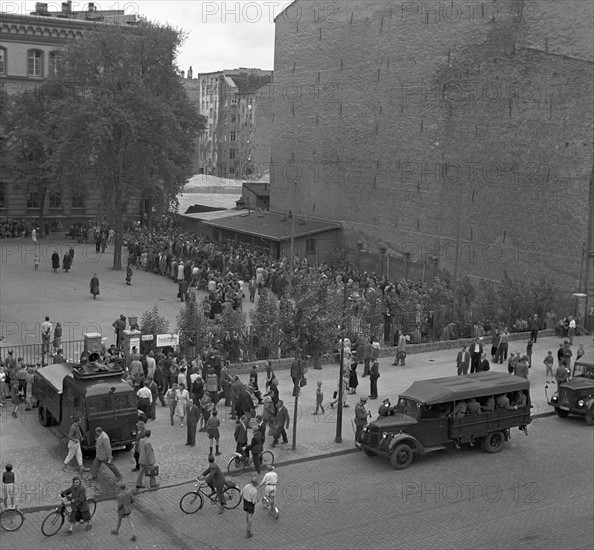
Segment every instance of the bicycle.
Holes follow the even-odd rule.
[[[253,463],[253,457],[247,457],[242,453],[236,452],[229,461],[227,469],[229,474],[235,477],[240,475],[244,472],[245,468],[251,466]],[[260,456],[260,463],[262,468],[274,465],[274,461],[275,459],[273,453],[269,451],[264,451]]]
[[[68,501],[65,497],[61,497],[60,505],[44,519],[41,528],[42,534],[48,537],[55,535],[60,530],[64,523],[67,510],[67,505]],[[96,509],[96,500],[92,498],[86,500],[89,507],[89,511],[92,519]],[[83,523],[80,520],[79,523]]]
[[[0,513],[0,527],[7,531],[15,531],[19,529],[22,525],[24,521],[24,515],[14,506],[10,507],[6,505]],[[4,499],[0,499],[0,502],[5,503]]]
[[[263,506],[267,509],[269,514],[276,520],[278,520],[279,516],[279,512],[278,508],[270,498],[266,496],[262,496],[262,502]]]
[[[209,494],[204,490],[208,485],[197,478],[198,483],[193,486],[199,489],[187,493],[182,496],[180,500],[180,509],[187,514],[193,514],[202,509],[205,498],[209,500],[212,505],[218,504],[217,492]],[[239,505],[241,500],[240,495],[240,490],[236,487],[228,487],[223,492],[225,499],[224,508],[230,510],[235,508]]]

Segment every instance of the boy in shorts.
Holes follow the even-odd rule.
[[[255,509],[255,506],[258,501],[258,481],[257,477],[252,477],[251,482],[245,485],[241,491],[240,495],[243,500],[243,508],[246,513],[247,529],[246,538],[250,538],[253,536],[252,529],[252,520]]]
[[[5,467],[5,471],[2,476],[3,490],[3,497],[6,508],[16,508],[15,495],[15,476],[12,464],[7,464]]]
[[[206,430],[208,434],[209,438],[210,451],[209,453],[212,457],[213,453],[213,438],[216,443],[216,455],[221,455],[219,448],[219,442],[220,434],[219,430],[220,424],[220,420],[217,415],[218,415],[217,409],[212,410],[212,415],[207,421],[206,426]]]

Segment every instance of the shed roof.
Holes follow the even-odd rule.
[[[507,373],[489,372],[483,372],[459,376],[455,376],[415,382],[404,392],[400,396],[418,401],[425,404],[430,405],[492,395],[497,395],[511,392],[528,390],[530,386],[529,381],[521,377],[511,375]]]
[[[252,235],[279,242],[290,240],[293,234],[294,238],[303,237],[323,232],[341,229],[341,224],[334,222],[300,217],[296,216],[294,221],[285,214],[277,212],[260,212],[252,211],[223,219],[204,221],[204,225],[215,227],[244,234]]]

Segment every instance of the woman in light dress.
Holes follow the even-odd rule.
[[[184,384],[178,384],[177,396],[176,415],[180,418],[181,426],[182,428],[184,425],[184,421],[186,414],[186,408],[188,404],[190,398],[189,393]]]

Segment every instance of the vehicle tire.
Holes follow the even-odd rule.
[[[266,468],[268,466],[273,466],[275,458],[273,453],[269,451],[265,451],[261,454],[260,458],[261,462],[261,466],[262,468]]]
[[[42,426],[46,427],[50,426],[53,420],[51,413],[47,409],[43,403],[40,403],[38,407],[38,415],[40,422]]]
[[[500,452],[503,450],[505,439],[504,435],[502,431],[496,431],[488,434],[483,441],[482,445],[482,449],[486,452],[491,454]]]
[[[24,519],[23,514],[19,511],[15,509],[6,509],[0,515],[0,527],[7,531],[15,531],[19,529],[23,523]]]
[[[585,420],[586,424],[590,426],[594,426],[594,406],[592,406],[588,411],[585,416]]]
[[[189,514],[193,514],[202,509],[204,502],[202,495],[198,492],[193,491],[185,494],[180,500],[180,508],[184,513]]]
[[[373,457],[377,456],[375,452],[367,448],[363,448],[363,452],[369,457]]]
[[[561,409],[559,408],[555,408],[555,411],[557,415],[561,418],[565,418],[569,416],[569,412]]]
[[[229,487],[224,490],[224,494],[225,500],[224,508],[229,509],[233,509],[237,507],[241,503],[240,490],[235,487]]]
[[[135,444],[127,444],[125,447],[125,451],[129,452],[129,451],[133,449],[134,445]]]
[[[242,474],[245,468],[245,462],[246,464],[245,458],[235,456],[231,458],[228,464],[228,473],[232,476],[238,476]]]
[[[390,456],[390,461],[394,469],[400,470],[405,469],[409,467],[413,459],[413,449],[407,444],[403,443],[397,445],[393,450]]]
[[[91,499],[87,499],[88,507],[89,505],[89,510],[91,517],[91,519],[94,515],[96,510],[97,503],[95,499],[93,498],[89,498]]]
[[[54,511],[45,518],[42,524],[41,528],[42,534],[48,537],[55,535],[61,528],[65,520],[64,515],[58,511]]]

